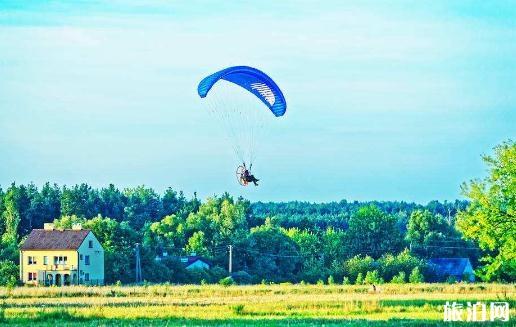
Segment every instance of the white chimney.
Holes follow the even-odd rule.
[[[82,224],[78,223],[72,225],[72,230],[82,230]]]
[[[44,223],[44,230],[54,230],[55,228],[53,223]]]

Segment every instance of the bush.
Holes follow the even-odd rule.
[[[344,262],[344,269],[345,275],[349,277],[353,281],[357,284],[356,280],[361,273],[363,280],[363,276],[368,272],[366,271],[371,271],[375,269],[375,264],[373,258],[368,256],[362,257],[358,255]]]
[[[446,280],[446,283],[451,284],[453,284],[457,282],[457,280],[455,276],[448,276]]]
[[[322,265],[320,261],[312,258],[313,259],[308,259],[303,263],[303,267],[301,271],[298,276],[301,279],[313,284],[317,282],[320,279],[326,279],[329,274],[329,270]]]
[[[187,271],[189,278],[189,282],[195,284],[200,284],[202,280],[208,280],[210,277],[208,270],[200,268],[195,268]]]
[[[411,254],[406,248],[405,250],[396,255],[386,254],[384,255],[376,261],[379,271],[380,275],[386,280],[392,280],[400,272],[404,272],[406,276],[416,267],[423,267],[423,262],[419,259]]]
[[[236,315],[243,315],[244,313],[245,306],[242,304],[237,304],[239,305],[234,305],[232,308],[233,313]]]
[[[359,273],[358,274],[355,280],[355,285],[362,285],[364,283],[363,278],[363,276],[361,272]]]
[[[400,271],[399,273],[392,278],[391,283],[398,284],[404,284],[406,281],[406,275],[404,271]]]
[[[383,284],[384,282],[384,281],[379,275],[378,269],[373,271],[368,271],[364,280],[364,283],[367,284]]]
[[[0,286],[7,286],[14,287],[17,283],[18,276],[19,272],[18,266],[12,262],[7,260],[5,261],[0,261]]]
[[[409,282],[412,283],[420,283],[424,282],[424,278],[419,269],[419,267],[415,267],[410,274],[409,278]]]
[[[252,280],[252,276],[248,273],[245,271],[239,271],[232,274],[232,277],[235,283],[240,284],[250,284]]]
[[[343,283],[341,284],[346,285],[350,285],[351,283],[348,277],[344,277],[343,279]]]
[[[225,269],[219,266],[214,266],[213,268],[209,269],[209,277],[208,281],[211,283],[216,283],[221,279],[228,275],[228,271]]]
[[[334,278],[331,274],[328,278],[327,283],[329,285],[334,285],[335,283]]]
[[[221,279],[220,279],[218,283],[223,286],[230,286],[234,284],[234,282],[232,278],[230,277],[226,277]]]

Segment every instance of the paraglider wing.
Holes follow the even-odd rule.
[[[251,67],[245,66],[237,66],[228,68],[222,70],[206,77],[198,84],[198,93],[201,98],[205,98],[215,83],[221,79],[231,82],[245,89],[253,94],[265,104],[276,117],[283,116],[286,111],[286,101],[281,91],[275,82],[271,78],[261,71]]]

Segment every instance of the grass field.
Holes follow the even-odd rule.
[[[12,289],[0,288],[0,323],[16,325],[38,325],[59,326],[71,324],[92,325],[235,325],[339,325],[345,324],[359,326],[373,324],[382,326],[417,325],[439,325],[443,323],[443,304],[447,301],[456,301],[464,304],[468,301],[477,302],[508,301],[511,308],[511,321],[499,325],[512,325],[516,311],[516,284],[431,284],[403,285],[387,284],[378,286],[375,292],[370,286],[272,285],[238,286],[192,285],[177,286],[167,285],[140,286],[72,287],[33,288],[25,287]],[[469,326],[473,323],[463,323]]]

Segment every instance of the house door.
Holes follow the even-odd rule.
[[[68,274],[64,274],[64,284],[65,286],[69,286],[71,283],[70,279],[70,275]]]
[[[62,278],[61,274],[56,274],[55,277],[55,285],[58,286],[62,286]]]
[[[47,277],[47,283],[46,281],[47,286],[50,286],[54,284],[53,275],[51,274],[47,274],[46,279]]]

